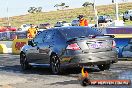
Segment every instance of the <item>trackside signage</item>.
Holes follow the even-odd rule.
[[[87,71],[84,71],[84,66],[81,71],[82,72],[82,76],[80,77],[79,78],[80,82],[82,86],[96,85],[127,85],[127,86],[131,84],[131,81],[129,80],[124,79],[110,80],[105,79],[107,80],[102,79],[104,80],[91,80],[89,77],[89,75]]]
[[[14,39],[12,45],[12,53],[15,54],[19,54],[21,49],[24,45],[28,43],[28,39]]]
[[[26,43],[27,42],[16,42],[15,44],[15,48],[16,50],[20,50],[22,46],[23,47]]]
[[[106,28],[106,34],[132,34],[132,27],[123,27],[125,28],[121,27],[118,27],[114,28]]]

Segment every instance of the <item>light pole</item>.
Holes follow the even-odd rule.
[[[118,8],[118,4],[117,0],[112,0],[112,3],[116,4],[115,5],[115,7],[116,19],[118,22],[119,18],[118,12],[119,14]]]
[[[9,21],[8,10],[8,6],[7,9],[7,23],[9,27],[10,25]]]
[[[116,19],[118,22],[119,18],[119,14],[117,13],[119,13],[118,8],[118,4],[117,0],[115,0],[116,8]]]
[[[97,12],[98,14],[95,3],[97,1],[94,0],[94,1],[93,5],[94,3],[93,7],[95,15],[96,20],[96,24],[98,28],[98,16]]]
[[[8,5],[8,1],[7,4],[7,22],[8,26],[12,25],[10,23],[9,12]]]

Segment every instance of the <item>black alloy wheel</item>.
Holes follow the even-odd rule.
[[[52,73],[56,75],[60,73],[61,72],[60,69],[61,71],[60,66],[60,61],[58,56],[54,54],[51,56],[50,63],[50,65]]]
[[[105,64],[101,65],[98,65],[98,67],[101,71],[108,70],[109,70],[110,66],[110,64]]]
[[[27,70],[31,68],[31,67],[28,62],[25,54],[23,53],[21,53],[20,56],[20,62],[22,70]]]
[[[130,21],[132,21],[132,16],[130,16]]]
[[[124,23],[126,20],[123,15],[123,19]]]

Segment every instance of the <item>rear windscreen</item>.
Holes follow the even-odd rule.
[[[78,28],[66,28],[68,29],[65,28],[60,30],[60,33],[67,39],[76,38],[74,37],[79,37],[86,36],[86,37],[90,35],[102,35],[100,32],[94,29],[93,29],[86,27],[82,27]]]
[[[99,19],[103,19],[103,16],[99,16]]]

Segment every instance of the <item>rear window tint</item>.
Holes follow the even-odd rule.
[[[68,29],[64,28],[60,30],[59,30],[63,36],[67,39],[73,38],[76,37],[86,36],[93,35],[100,35],[102,34],[98,31],[97,30],[86,27],[82,28],[84,27],[80,28],[82,27],[78,28],[66,28]]]

